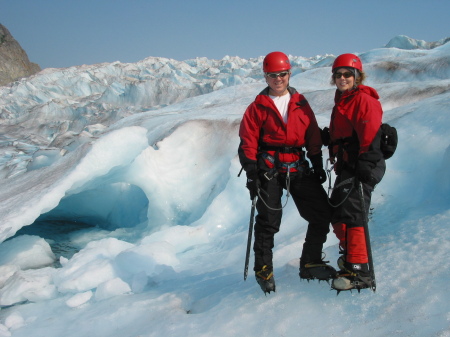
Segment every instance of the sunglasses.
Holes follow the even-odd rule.
[[[289,72],[285,71],[284,72],[276,73],[266,73],[267,77],[269,77],[273,79],[276,79],[278,77],[284,78],[285,76],[289,74]]]
[[[345,78],[349,78],[355,75],[351,72],[339,73],[341,72],[335,72],[337,73],[333,73],[335,74],[333,75],[335,79],[337,79],[341,78],[342,75]]]

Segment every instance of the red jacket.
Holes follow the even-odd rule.
[[[379,142],[374,141],[382,123],[382,117],[383,113],[378,94],[375,89],[364,85],[359,85],[357,88],[343,93],[337,90],[335,96],[335,105],[331,116],[330,125],[330,136],[331,144],[337,144],[337,141],[345,138],[352,137],[354,130],[356,134],[359,147],[353,149],[357,158],[375,163],[381,159],[382,154],[379,148]],[[337,145],[335,145],[332,151],[332,156],[337,154]],[[349,159],[344,155],[344,161]]]
[[[247,172],[249,167],[256,167],[259,152],[262,152],[258,149],[265,146],[288,147],[305,147],[309,158],[314,155],[321,154],[322,143],[319,128],[314,114],[305,97],[297,92],[294,88],[288,87],[291,97],[288,107],[288,122],[284,123],[281,115],[273,101],[268,95],[268,88],[262,91],[256,98],[254,102],[249,105],[245,112],[242,120],[240,126],[239,134],[241,141],[238,151],[241,163]],[[302,153],[297,152],[295,153],[279,153],[279,160],[282,162],[294,162],[301,159]],[[274,156],[275,151],[264,151]]]

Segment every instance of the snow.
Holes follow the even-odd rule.
[[[291,199],[286,206],[280,233],[275,236],[274,262],[277,291],[265,297],[251,275],[243,281],[243,269],[251,205],[237,158],[238,126],[245,108],[265,85],[260,72],[262,57],[249,60],[228,56],[221,60],[196,59],[183,62],[153,57],[134,64],[115,63],[47,70],[0,88],[0,242],[0,336],[190,336],[450,336],[450,308],[447,282],[450,276],[450,235],[447,229],[450,218],[450,112],[450,43],[414,50],[404,47],[414,39],[395,37],[396,44],[361,53],[369,84],[379,91],[385,114],[384,119],[398,129],[400,142],[395,156],[387,162],[387,174],[373,194],[370,227],[378,291],[344,292],[337,296],[327,283],[299,281],[298,264],[307,224],[300,218]],[[335,89],[329,84],[333,56],[325,55],[308,59],[291,55],[295,71],[290,83],[307,97],[322,127],[328,124]],[[330,232],[324,251],[333,266],[338,256],[337,239]]]
[[[433,42],[429,42],[422,40],[413,39],[403,35],[399,35],[390,40],[385,47],[389,48],[412,49],[430,49],[435,48],[449,41],[449,38],[442,39],[438,41]]]

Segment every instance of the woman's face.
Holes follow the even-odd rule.
[[[354,73],[345,68],[338,68],[333,75],[337,89],[342,92],[349,90],[353,88],[355,84],[355,80]]]
[[[269,93],[272,95],[276,96],[280,96],[284,95],[287,91],[287,88],[289,84],[290,72],[288,71],[281,71],[283,72],[273,73],[268,73],[264,76],[266,77],[266,81],[270,88],[271,89]]]

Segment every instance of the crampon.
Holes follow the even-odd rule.
[[[320,261],[316,263],[307,263],[300,266],[300,271],[299,273],[300,279],[304,279],[308,281],[308,283],[311,280],[326,281],[328,284],[330,279],[334,279],[337,273],[335,269],[331,266],[325,263],[329,261]]]
[[[341,291],[346,291],[350,290],[351,291],[355,289],[360,293],[360,289],[366,289],[368,288],[375,291],[374,283],[370,276],[364,276],[354,273],[347,271],[340,271],[333,280],[331,285],[331,289],[336,290],[338,296]]]
[[[272,270],[267,266],[266,265],[262,267],[262,269],[255,274],[256,280],[265,294],[266,295],[272,291],[275,292],[276,289],[275,282]]]

